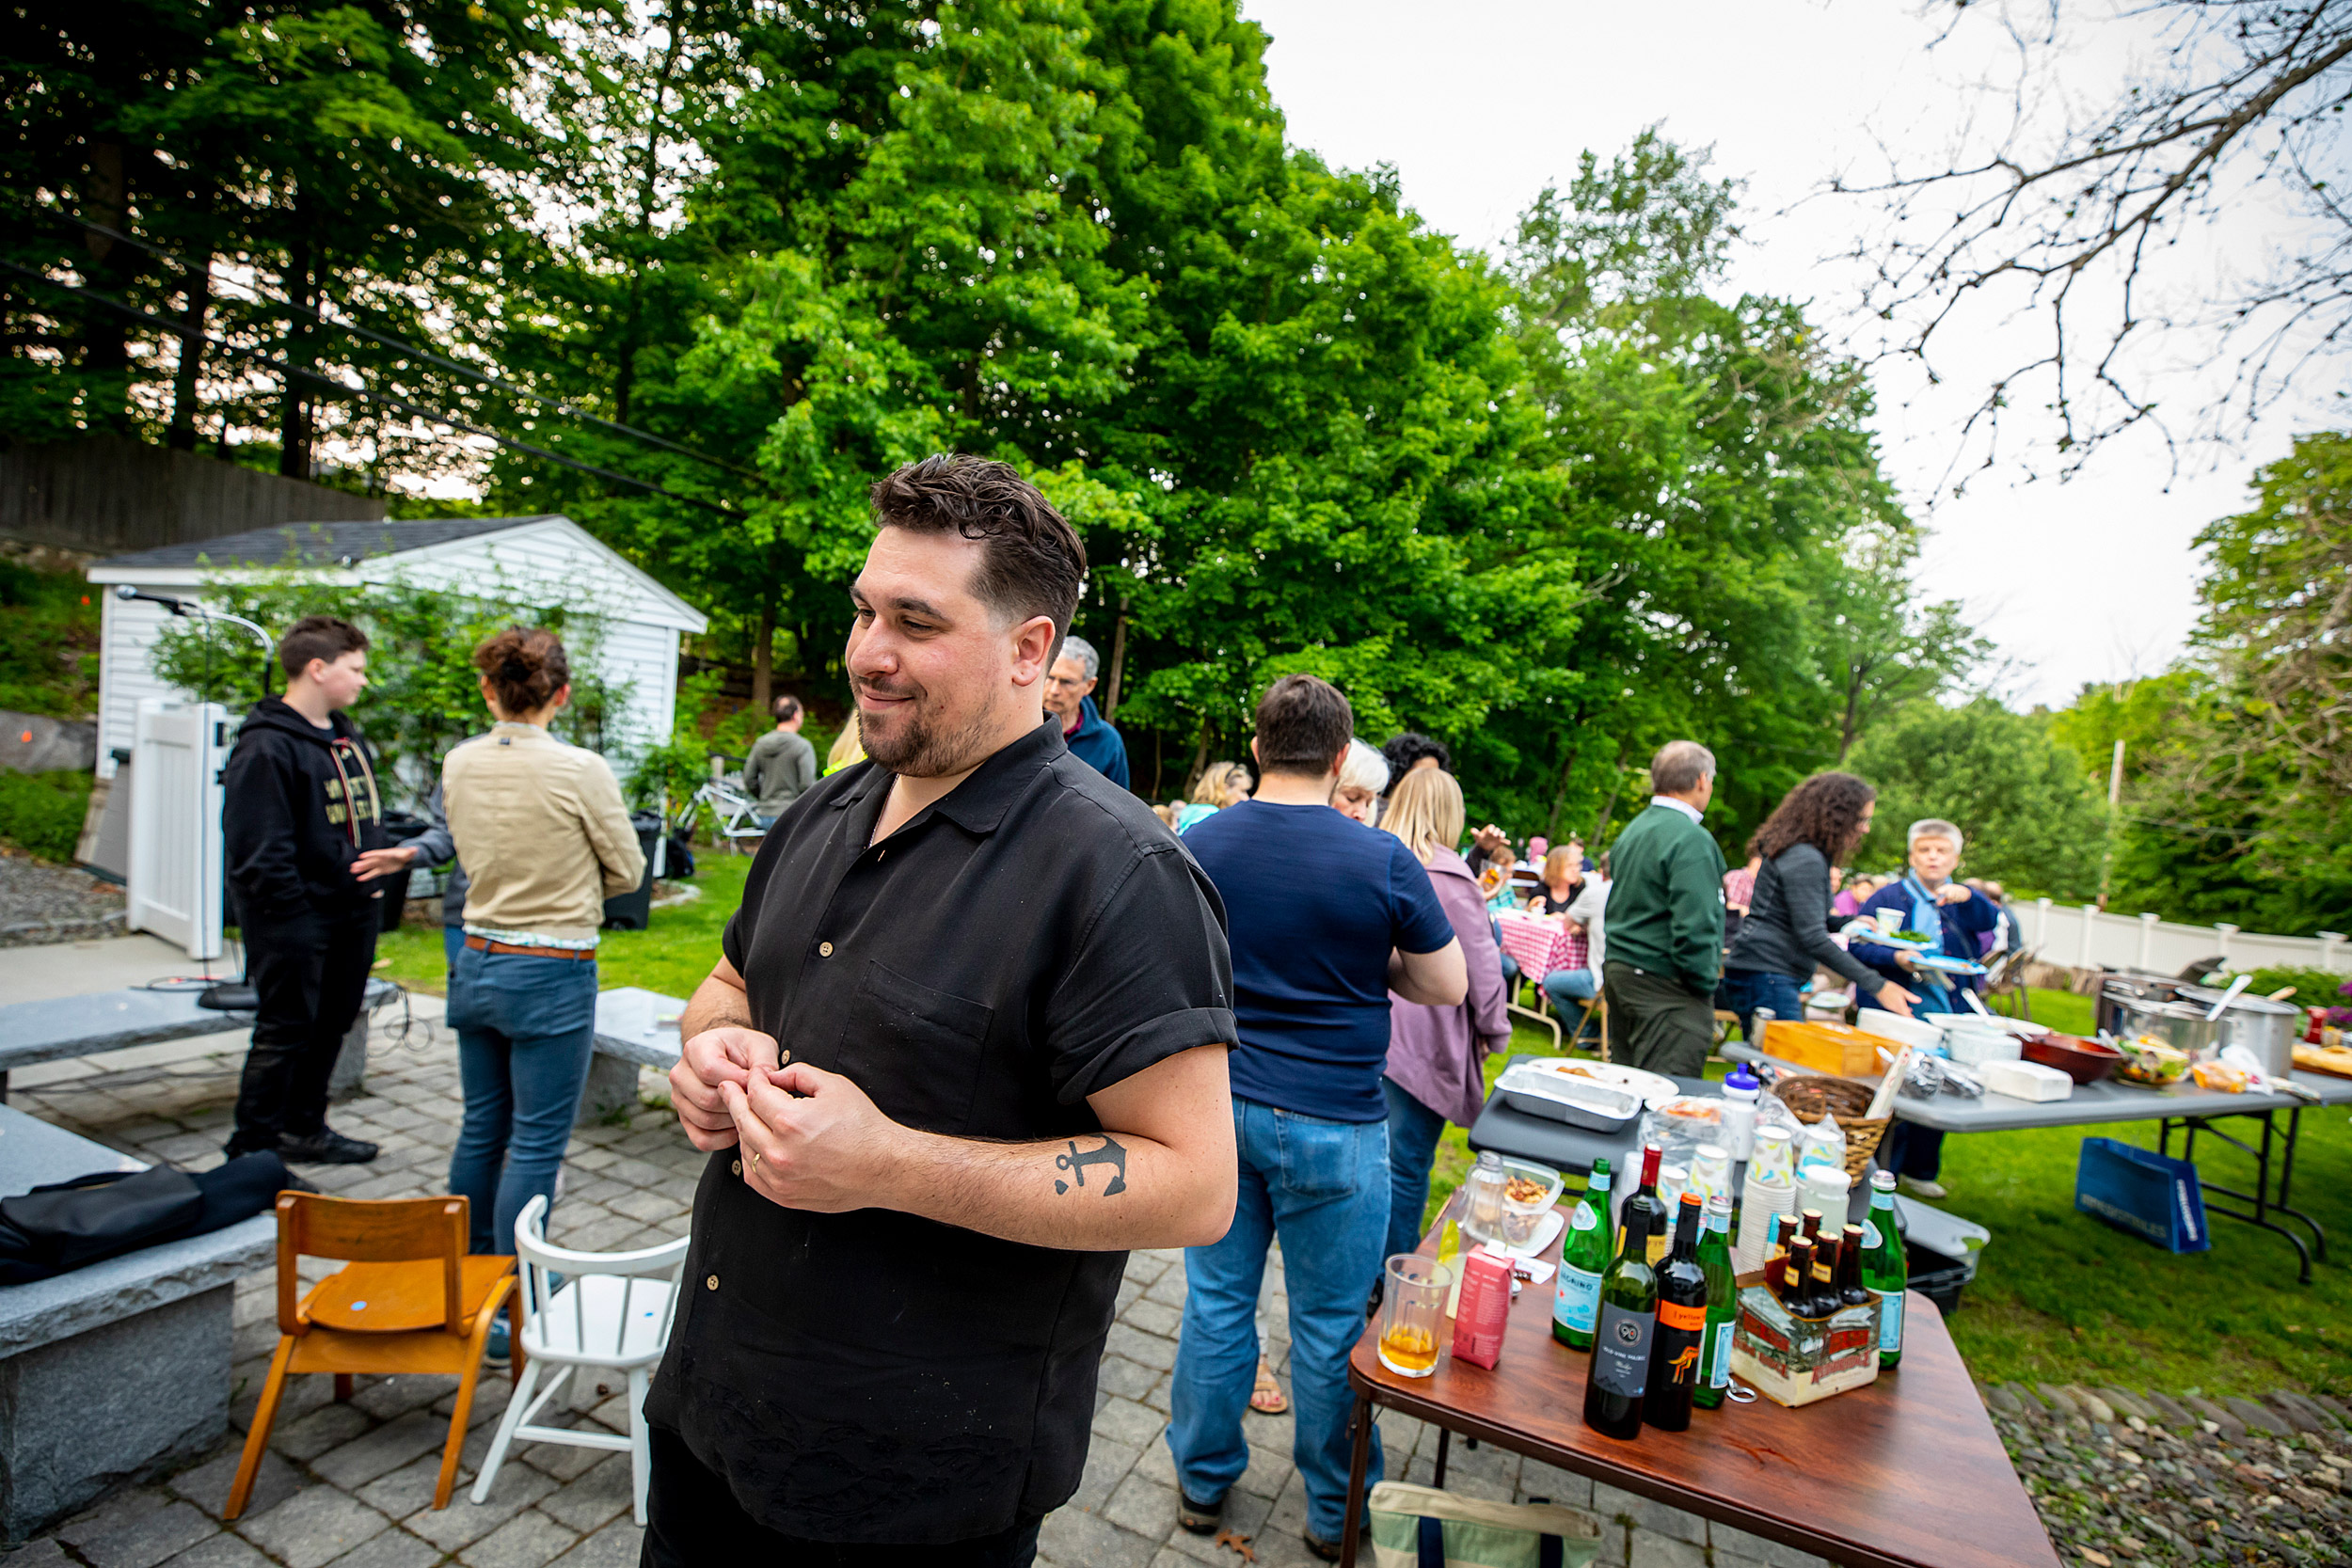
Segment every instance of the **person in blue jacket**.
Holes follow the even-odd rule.
[[[1960,828],[1943,819],[1923,819],[1909,826],[1907,872],[1868,897],[1860,911],[1866,920],[1881,908],[1897,911],[1902,928],[1940,937],[1939,953],[1955,959],[1975,963],[1982,954],[1981,937],[1996,928],[2000,911],[1954,878],[1964,843]],[[1856,938],[1849,948],[1852,957],[1920,997],[1915,1014],[1967,1011],[1960,990],[1980,989],[1981,980],[1920,965],[1913,952]],[[1879,1156],[1882,1166],[1895,1173],[1906,1190],[1923,1198],[1944,1198],[1947,1192],[1938,1181],[1943,1132],[1898,1121],[1890,1129]],[[1864,992],[1859,1003],[1864,1009],[1882,1006],[1875,997]]]
[[[1061,723],[1067,750],[1121,788],[1130,788],[1129,760],[1122,737],[1113,725],[1102,717],[1090,695],[1096,687],[1101,659],[1092,645],[1075,635],[1067,635],[1049,673],[1042,699],[1046,712]]]

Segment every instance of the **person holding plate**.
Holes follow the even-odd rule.
[[[1999,915],[1991,903],[1953,879],[1964,846],[1961,829],[1945,819],[1922,819],[1910,825],[1906,874],[1875,893],[1861,906],[1863,919],[1875,919],[1877,911],[1894,911],[1897,936],[1916,932],[1924,943],[1883,942],[1857,938],[1849,951],[1863,963],[1924,998],[1917,1013],[1967,1011],[1960,991],[1979,989],[1980,937],[1994,929]],[[1898,1121],[1890,1129],[1878,1159],[1912,1195],[1935,1200],[1947,1195],[1938,1180],[1943,1132]],[[1859,1003],[1865,1009],[1882,1005],[1867,993]]]

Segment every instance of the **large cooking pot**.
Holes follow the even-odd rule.
[[[2231,1044],[2246,1045],[2265,1074],[2282,1078],[2293,1070],[2293,1046],[2299,1037],[2304,1020],[2303,1010],[2285,1003],[2243,993],[2231,1000],[2220,1018],[2205,1027],[2219,1031],[2215,1049]],[[2180,1000],[2207,1012],[2225,993],[2221,990],[2193,986],[2181,988]]]
[[[2175,1002],[2186,983],[2174,977],[2139,970],[2107,971],[2102,974],[2095,1012],[2096,1026],[2119,1037],[2144,1032],[2156,1033],[2160,1038],[2167,1037],[2161,1031],[2138,1027],[2126,1031],[2119,1011],[2124,1005],[2135,1002],[2148,1006],[2150,1017],[2160,1017],[2159,1005]]]
[[[2211,1003],[2201,1008],[2186,1002],[2135,998],[2108,990],[2101,997],[2101,1026],[2121,1041],[2146,1036],[2181,1051],[2195,1058],[2213,1056],[2227,1039],[2225,1022],[2208,1022],[2204,1016]]]

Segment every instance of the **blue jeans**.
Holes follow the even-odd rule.
[[[465,1115],[449,1169],[451,1191],[469,1199],[470,1250],[479,1255],[511,1252],[516,1221],[533,1195],[553,1198],[553,1186],[572,1132],[592,1054],[597,982],[596,961],[487,953],[461,946],[452,978],[448,1019],[457,1033]]]
[[[1269,1243],[1279,1235],[1286,1261],[1295,1425],[1294,1459],[1307,1491],[1309,1529],[1333,1543],[1343,1535],[1351,1449],[1348,1422],[1355,1403],[1346,1378],[1347,1356],[1365,1327],[1365,1301],[1381,1269],[1391,1197],[1387,1129],[1383,1122],[1343,1123],[1303,1116],[1236,1097],[1233,1103],[1239,1166],[1238,1200],[1232,1227],[1220,1243],[1186,1250],[1187,1296],[1171,1389],[1172,1415],[1168,1438],[1184,1493],[1200,1503],[1221,1499],[1248,1465],[1243,1424],[1260,1352],[1254,1316]],[[1382,1476],[1381,1438],[1374,1428],[1367,1484]]]
[[[1388,1104],[1390,1209],[1383,1258],[1415,1251],[1421,1242],[1435,1151],[1447,1124],[1446,1118],[1427,1107],[1386,1076],[1381,1083]]]
[[[1574,970],[1554,970],[1547,974],[1542,983],[1546,992],[1557,1010],[1565,1010],[1567,1006],[1591,1001],[1599,993],[1599,978],[1589,969]]]
[[[1776,1021],[1804,1022],[1804,1005],[1797,982],[1791,976],[1774,972],[1725,970],[1718,991],[1724,1006],[1739,1016],[1742,1040],[1752,1045],[1755,1039],[1754,1014],[1758,1007],[1770,1008]]]

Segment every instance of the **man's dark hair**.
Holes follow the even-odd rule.
[[[300,675],[314,657],[332,662],[346,653],[366,651],[370,645],[367,635],[356,626],[336,616],[314,615],[302,618],[288,630],[278,646],[278,657],[290,678]]]
[[[963,454],[935,455],[903,467],[872,485],[871,499],[878,527],[905,529],[916,532],[953,532],[987,545],[972,586],[977,596],[997,613],[1016,621],[1045,614],[1055,622],[1057,651],[1071,624],[1088,565],[1078,534],[1042,495],[1009,464]]]
[[[1392,794],[1397,783],[1423,757],[1436,757],[1438,769],[1451,771],[1451,751],[1441,742],[1417,732],[1406,732],[1393,736],[1382,745],[1381,752],[1390,768],[1389,788],[1382,793],[1384,799]]]
[[[1716,761],[1711,752],[1695,741],[1677,740],[1668,743],[1656,753],[1650,768],[1653,794],[1678,797],[1695,788],[1700,782],[1716,771]]]
[[[1842,864],[1857,846],[1862,835],[1861,822],[1864,812],[1877,799],[1873,788],[1861,779],[1849,773],[1832,771],[1814,775],[1794,787],[1750,840],[1750,852],[1772,861],[1797,843],[1811,844],[1834,865]]]
[[[774,699],[771,707],[774,719],[779,722],[787,722],[800,715],[803,710],[802,703],[794,696],[783,695]]]
[[[1276,680],[1260,701],[1255,715],[1258,765],[1261,772],[1281,772],[1317,777],[1327,774],[1353,735],[1353,711],[1345,696],[1334,685],[1309,674],[1290,674]]]

